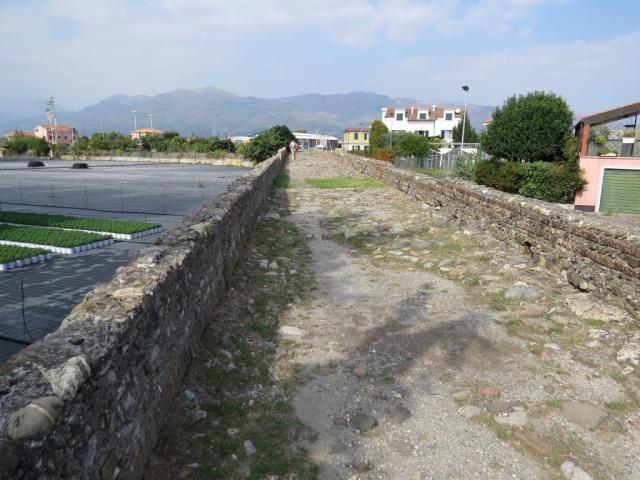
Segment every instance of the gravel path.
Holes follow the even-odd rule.
[[[150,466],[148,478],[495,479],[635,479],[640,471],[639,331],[624,312],[574,290],[563,277],[549,273],[525,254],[388,188],[311,188],[308,179],[353,177],[333,154],[307,153],[288,166],[289,188],[277,189],[232,282],[231,289],[209,329],[185,383],[185,391]]]

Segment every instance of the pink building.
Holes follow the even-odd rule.
[[[609,110],[597,113],[584,117],[576,126],[576,130],[580,143],[580,167],[588,184],[575,195],[574,208],[581,211],[598,212],[640,214],[640,143],[637,138],[638,134],[636,127],[637,117],[640,113],[640,101]],[[590,132],[592,127],[628,118],[636,116],[636,122],[633,126],[633,135],[623,137],[622,156],[608,155],[598,156],[588,155]]]
[[[79,133],[72,125],[57,125],[56,129],[57,137],[57,144],[61,146],[70,146],[75,144],[79,139]],[[55,142],[53,129],[48,125],[37,125],[34,130],[35,137],[45,139],[48,143],[52,144]]]

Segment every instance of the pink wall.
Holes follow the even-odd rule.
[[[574,205],[582,207],[592,207],[597,210],[598,197],[601,187],[603,168],[612,167],[619,168],[640,169],[640,157],[611,157],[589,156],[580,156],[580,167],[583,171],[583,175],[588,183],[581,191],[576,194]]]

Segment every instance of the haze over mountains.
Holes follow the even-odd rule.
[[[127,133],[133,129],[133,110],[137,111],[137,122],[138,128],[151,126],[148,114],[153,114],[153,127],[168,131],[176,131],[182,134],[210,135],[214,133],[220,136],[250,134],[276,124],[287,124],[291,129],[304,128],[311,132],[319,132],[338,135],[346,127],[368,126],[372,120],[380,118],[380,108],[390,106],[406,106],[414,104],[453,103],[392,98],[385,95],[363,92],[329,95],[312,94],[273,99],[265,99],[253,97],[240,97],[228,92],[211,87],[194,89],[180,89],[153,96],[140,95],[136,96],[115,95],[78,111],[58,110],[58,123],[69,123],[79,128],[82,134],[87,135],[104,130]],[[18,128],[31,131],[35,125],[46,122],[44,100],[41,114],[16,118],[16,108],[0,112],[0,133],[5,133]],[[481,129],[483,120],[490,117],[493,106],[469,105],[469,113],[475,129]],[[29,104],[29,114],[33,112],[33,105]]]

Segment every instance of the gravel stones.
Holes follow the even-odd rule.
[[[14,412],[8,417],[7,426],[7,432],[10,438],[17,441],[38,440],[44,438],[48,433],[52,431],[64,404],[61,398],[57,396],[47,396],[33,401],[26,406]]]
[[[412,415],[410,410],[403,406],[399,406],[392,409],[388,418],[390,423],[398,425],[403,423],[409,419]]]
[[[567,480],[592,480],[592,476],[576,465],[570,461],[566,461],[562,463],[560,468],[562,472]]]
[[[372,430],[378,426],[378,422],[376,418],[371,415],[363,414],[358,414],[353,417],[351,421],[352,425],[358,430],[360,434],[366,433]]]
[[[462,416],[468,419],[481,415],[484,413],[483,409],[474,405],[463,405],[458,411]]]
[[[492,400],[500,397],[501,395],[501,390],[494,386],[486,386],[484,387],[483,387],[478,390],[478,394],[482,397],[486,399]]]
[[[517,427],[521,427],[525,426],[528,422],[528,415],[526,411],[522,410],[518,410],[510,412],[500,414],[494,416],[494,420],[499,424]]]
[[[366,371],[364,368],[360,367],[357,367],[352,370],[353,375],[357,377],[362,379],[362,378],[366,377]]]
[[[576,294],[565,296],[565,302],[573,313],[578,316],[585,319],[593,319],[608,322],[627,322],[632,321],[628,313],[622,309],[612,304],[605,303],[597,298],[593,295],[588,293],[580,293]]]
[[[515,286],[506,290],[504,294],[506,299],[535,299],[539,297],[539,293],[531,288],[520,286]]]
[[[304,334],[303,330],[294,326],[284,325],[279,328],[279,331],[280,335],[284,336],[293,337],[302,337]]]
[[[606,419],[607,413],[596,406],[586,403],[572,400],[561,402],[560,412],[573,423],[586,429],[593,430],[597,429],[600,424]]]
[[[553,445],[548,441],[537,433],[524,429],[517,429],[513,431],[514,437],[530,450],[539,455],[546,456],[553,454]]]

